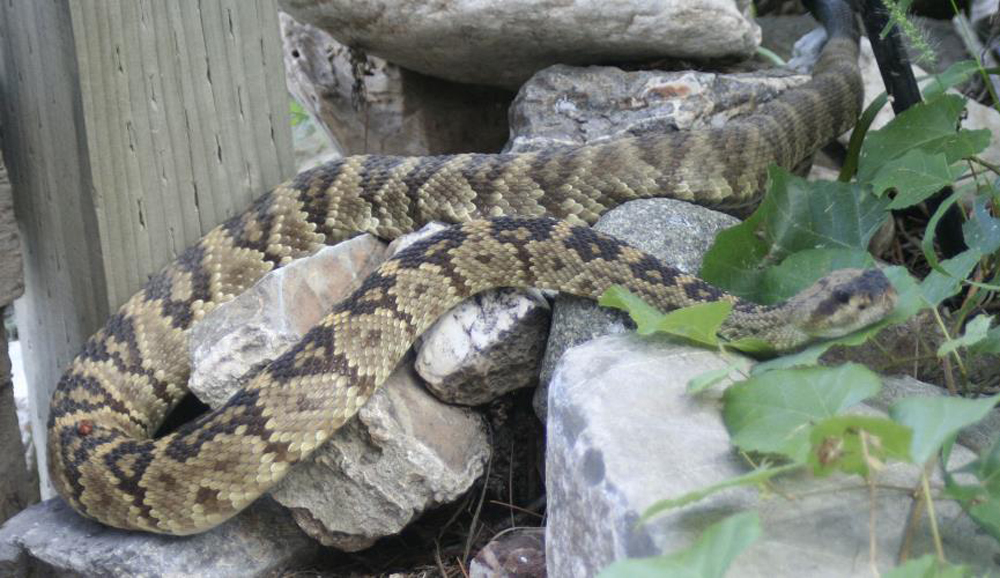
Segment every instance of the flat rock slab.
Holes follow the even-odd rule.
[[[728,364],[713,352],[632,335],[606,336],[570,349],[563,357],[550,384],[546,466],[548,495],[546,557],[550,578],[592,576],[617,558],[654,556],[686,547],[709,525],[729,515],[752,508],[760,511],[764,535],[734,562],[730,575],[744,577],[814,577],[872,576],[868,565],[869,501],[867,490],[856,478],[837,476],[822,480],[793,477],[777,480],[777,495],[762,500],[755,488],[734,488],[660,516],[640,527],[635,523],[644,510],[658,500],[676,497],[747,472],[745,461],[733,449],[722,421],[718,392],[689,397],[684,390],[689,379]],[[994,540],[979,530],[954,502],[942,501],[934,503],[949,561],[973,565],[978,575],[999,569],[993,558],[998,549]],[[911,502],[909,492],[880,489],[875,506],[878,569],[884,573],[894,565]],[[910,488],[916,484],[918,468],[892,463],[878,475],[880,485]],[[926,517],[914,533],[910,550],[912,558],[934,552]],[[959,465],[973,457],[967,449],[956,446],[952,459]]]
[[[196,576],[208,578],[238,578],[269,577],[286,568],[307,564],[317,552],[318,546],[292,523],[289,514],[268,499],[261,500],[229,521],[205,533],[182,538],[114,529],[84,518],[74,511],[60,498],[54,498],[27,508],[0,528],[0,575],[13,577],[56,576],[132,576],[167,577]]]
[[[525,0],[498,2],[490,0],[461,0],[446,2],[426,2],[418,0],[280,0],[279,5],[298,20],[321,28],[347,46],[358,47],[409,69],[449,80],[515,89],[537,70],[556,63],[585,64],[604,62],[647,61],[663,58],[704,59],[749,57],[760,42],[760,29],[750,16],[750,0],[680,0],[605,2],[598,0]]]

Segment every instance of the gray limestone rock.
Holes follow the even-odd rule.
[[[522,87],[511,108],[511,139],[504,151],[519,152],[559,146],[574,146],[651,132],[671,132],[719,127],[733,117],[753,111],[762,102],[772,99],[783,91],[806,82],[810,77],[779,70],[732,74],[690,71],[628,71],[606,66],[579,67],[555,65],[538,72]]]
[[[204,321],[193,326],[189,348],[193,367],[189,386],[198,398],[211,406],[223,405],[243,378],[248,368],[295,343],[339,301],[345,297],[385,259],[386,245],[371,235],[361,235],[332,247],[325,247],[309,258],[296,261],[269,274],[243,294],[209,314]]]
[[[0,575],[14,577],[140,576],[196,576],[208,578],[237,578],[270,577],[287,568],[307,565],[317,551],[317,545],[293,524],[288,513],[267,498],[260,500],[232,519],[208,532],[186,537],[177,537],[118,530],[84,518],[71,509],[61,498],[54,498],[27,508],[0,528]]]
[[[490,450],[481,418],[471,411],[446,405],[428,395],[412,370],[412,359],[407,358],[358,414],[309,459],[298,465],[270,495],[290,509],[301,528],[325,545],[351,551],[368,547],[379,537],[396,533],[427,508],[456,499],[481,475]],[[274,357],[297,340],[380,263],[388,251],[382,243],[369,236],[360,236],[270,273],[247,292],[208,314],[193,330],[191,344],[193,367],[191,389],[205,402],[215,407],[229,398],[250,369]]]
[[[296,99],[319,123],[340,154],[385,154],[418,155],[498,150],[508,137],[507,110],[513,94],[507,90],[458,84],[410,71],[360,50],[352,50],[318,28],[280,12],[280,18],[287,85]]]
[[[595,229],[609,234],[655,256],[664,262],[689,273],[697,273],[702,257],[721,230],[739,223],[734,217],[683,202],[667,199],[648,199],[629,202],[605,214],[595,225]],[[558,295],[553,306],[553,320],[541,369],[540,384],[535,394],[534,403],[536,414],[545,422],[547,387],[553,371],[563,352],[575,345],[602,335],[624,332],[629,322],[622,312],[599,307],[595,302],[577,297]]]
[[[539,291],[502,289],[483,293],[463,302],[448,312],[431,327],[420,341],[415,368],[432,392],[442,401],[471,406],[483,404],[516,389],[535,385],[549,329],[551,311],[548,302]]]
[[[443,404],[427,393],[412,370],[412,358],[407,358],[351,420],[308,460],[298,466],[271,494],[280,503],[290,508],[298,525],[322,543],[345,551],[356,551],[369,547],[379,538],[397,533],[426,509],[458,499],[483,473],[491,452],[485,426],[479,415],[469,410]]]
[[[557,578],[593,575],[617,558],[650,556],[689,545],[708,525],[748,507],[760,511],[764,535],[735,561],[730,574],[749,577],[868,576],[869,498],[863,483],[837,476],[821,480],[788,476],[775,481],[777,495],[763,501],[753,487],[736,487],[684,508],[671,511],[639,527],[635,523],[644,510],[658,500],[675,497],[747,472],[746,462],[733,450],[721,417],[719,396],[714,390],[694,397],[684,393],[687,380],[728,363],[713,352],[669,343],[661,339],[647,339],[634,335],[606,336],[568,350],[559,363],[550,385],[546,467],[548,496],[546,550],[549,577]],[[938,501],[934,505],[949,561],[971,564],[978,575],[998,569],[993,557],[998,548],[992,538],[979,530],[954,502]],[[875,502],[877,566],[883,572],[894,566],[911,500],[908,492],[880,489]],[[919,471],[914,467],[890,463],[877,477],[883,487],[914,487]],[[910,548],[911,558],[934,552],[926,517],[914,533]],[[962,464],[973,457],[965,447],[955,447],[952,464]]]
[[[497,289],[486,291],[461,303],[448,312],[419,337],[415,347],[417,352],[416,371],[424,379],[429,390],[442,401],[470,406],[483,404],[513,390],[535,385],[549,327],[551,311],[547,301],[538,290]],[[415,232],[393,241],[389,246],[389,254],[395,254],[415,242],[448,227],[444,223],[432,222]]]
[[[591,0],[572,2],[529,0],[506,1],[466,0],[440,3],[400,0],[393,1],[323,0],[281,0],[280,6],[299,20],[321,28],[346,45],[361,47],[391,62],[425,74],[459,82],[516,88],[534,72],[554,63],[576,63],[643,61],[661,58],[699,59],[749,57],[760,41],[760,30],[750,17],[749,0],[665,0],[658,2],[602,2]]]

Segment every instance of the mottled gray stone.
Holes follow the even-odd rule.
[[[561,359],[550,384],[546,463],[548,499],[546,538],[547,574],[553,578],[591,576],[617,558],[648,556],[676,550],[692,542],[708,525],[736,512],[752,508],[760,511],[764,535],[734,562],[731,574],[750,577],[871,576],[867,561],[870,504],[867,489],[854,478],[835,476],[820,480],[803,476],[785,477],[775,481],[775,495],[763,500],[752,487],[733,488],[640,525],[635,523],[642,512],[656,501],[679,496],[747,472],[746,462],[732,447],[721,417],[718,389],[695,397],[685,394],[685,384],[696,375],[728,365],[717,353],[630,334],[604,337],[570,349]],[[992,538],[979,530],[954,502],[937,501],[935,509],[949,561],[971,564],[978,575],[999,570],[993,558],[997,548]],[[911,502],[909,493],[880,488],[875,503],[877,566],[882,573],[894,565]],[[920,469],[893,463],[879,473],[878,482],[885,487],[914,487]],[[914,532],[910,548],[911,558],[934,552],[926,517]],[[952,466],[964,463],[974,457],[965,447],[955,447]]]
[[[427,394],[412,369],[412,358],[408,357],[354,417],[307,460],[297,465],[271,495],[281,504],[291,508],[295,522],[310,535],[326,545],[350,551],[366,548],[380,537],[396,533],[426,509],[458,498],[482,473],[490,451],[482,419],[472,411],[443,404]],[[274,357],[305,334],[385,257],[388,248],[370,236],[360,236],[268,274],[253,288],[208,314],[193,330],[191,342],[193,366],[191,390],[213,408],[225,402],[239,386],[248,370]]]
[[[463,302],[443,315],[421,338],[415,368],[430,390],[442,401],[469,406],[484,404],[510,391],[535,385],[549,329],[551,311],[548,302],[539,291],[502,289],[483,293]]]
[[[606,66],[579,67],[555,65],[538,72],[521,89],[511,108],[511,139],[504,151],[519,152],[563,146],[574,146],[651,132],[659,133],[719,127],[735,116],[754,111],[761,103],[773,98],[788,88],[804,84],[810,77],[777,70],[732,74],[690,71],[628,71]]]
[[[740,222],[733,217],[684,202],[667,199],[648,199],[629,202],[605,214],[594,227],[652,255],[664,262],[688,273],[697,273],[702,257],[720,231]],[[605,334],[625,332],[629,322],[625,313],[600,307],[594,301],[559,294],[553,307],[553,319],[548,342],[542,363],[539,386],[534,396],[534,407],[538,416],[545,422],[546,412],[547,387],[555,366],[564,352],[572,346]]]
[[[178,537],[118,530],[84,518],[75,512],[59,497],[29,507],[0,527],[0,576],[19,577],[146,576],[178,577],[183,576],[248,578],[273,576],[283,569],[308,564],[317,551],[317,545],[291,523],[290,515],[269,499],[260,500],[232,519],[208,532],[186,537]]]
[[[430,75],[459,82],[518,88],[533,72],[555,63],[585,64],[599,62],[649,61],[664,58],[695,59],[750,57],[760,40],[760,30],[750,17],[749,0],[664,0],[654,3],[638,1],[609,3],[592,0],[572,2],[545,0],[517,1],[467,0],[439,3],[405,0],[280,0],[279,5],[298,20],[322,28],[345,45],[361,47],[395,64]]]
[[[320,29],[280,12],[286,78],[289,90],[319,124],[340,154],[387,154],[410,155],[443,154],[474,151],[497,151],[508,136],[507,110],[513,96],[511,92],[494,88],[459,84],[413,72],[359,50],[351,50]]]
[[[12,190],[3,161],[0,158],[0,257],[0,309],[7,305],[24,293],[24,284],[21,249],[14,212]]]

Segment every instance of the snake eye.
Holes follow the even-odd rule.
[[[839,303],[843,304],[847,304],[850,300],[850,295],[848,292],[840,290],[835,291],[833,296]]]

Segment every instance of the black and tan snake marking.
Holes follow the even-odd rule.
[[[474,154],[432,157],[357,156],[340,160],[301,174],[257,200],[250,209],[213,230],[147,283],[90,339],[62,377],[51,403],[48,438],[50,473],[59,492],[78,512],[112,526],[175,534],[201,532],[233,516],[280,480],[292,465],[310,454],[365,403],[418,335],[444,311],[470,295],[497,286],[535,286],[596,298],[611,284],[621,284],[665,309],[716,299],[733,301],[735,312],[722,332],[730,338],[753,333],[780,348],[796,347],[814,336],[842,333],[880,317],[892,301],[891,290],[879,272],[840,272],[783,306],[763,307],[741,301],[586,227],[608,209],[636,197],[670,196],[721,208],[749,205],[764,183],[769,163],[792,167],[853,124],[859,108],[861,90],[853,17],[835,0],[829,0],[822,17],[832,33],[810,82],[765,104],[755,113],[713,131],[637,137],[572,150],[500,155]],[[464,223],[416,244],[381,266],[359,289],[292,348],[268,365],[224,406],[160,439],[150,437],[187,390],[187,331],[208,312],[248,288],[265,273],[363,230],[391,239],[432,220]]]

